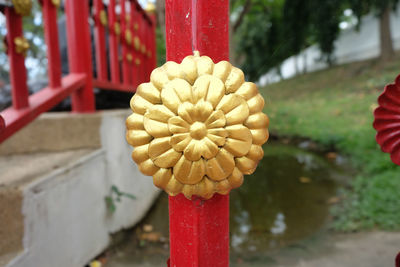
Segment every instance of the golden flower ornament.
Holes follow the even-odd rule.
[[[12,0],[12,3],[16,13],[19,15],[23,16],[27,16],[31,14],[30,13],[32,8],[32,1],[30,0]]]
[[[196,52],[194,56],[186,56],[180,64],[171,61],[152,71],[150,82],[139,85],[136,93],[131,100],[132,114],[126,120],[128,143],[135,147],[131,157],[138,165],[141,172],[152,177],[154,184],[173,196],[182,193],[189,199],[196,195],[208,200],[215,193],[226,194],[243,183],[243,176],[254,172],[259,161],[265,155],[261,146],[268,140],[268,117],[263,113],[264,101],[255,84],[250,82],[245,82],[243,72],[226,61],[222,61],[216,64],[207,56],[201,56]]]

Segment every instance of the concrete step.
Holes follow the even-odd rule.
[[[81,267],[106,248],[110,240],[109,235],[125,228],[131,227],[143,217],[160,191],[152,185],[152,178],[141,175],[136,166],[130,158],[131,149],[125,140],[125,118],[130,114],[126,109],[92,114],[79,114],[61,113],[44,115],[0,146],[0,266],[14,267],[35,266]],[[104,197],[111,196],[111,186],[116,186],[121,191],[134,195],[137,199],[123,198],[121,202],[116,202],[116,210],[112,213],[107,207]]]

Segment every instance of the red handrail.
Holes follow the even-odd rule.
[[[48,86],[40,91],[29,96],[27,82],[27,72],[25,66],[25,57],[22,18],[10,5],[3,8],[6,17],[7,29],[7,43],[10,66],[9,74],[12,90],[12,106],[0,112],[0,143],[32,121],[42,113],[49,110],[71,94],[72,110],[76,112],[95,112],[95,104],[93,88],[134,92],[137,85],[149,79],[150,70],[155,68],[155,23],[154,16],[149,16],[135,0],[110,0],[106,8],[102,0],[93,0],[94,40],[95,53],[94,60],[97,66],[93,66],[89,18],[89,1],[65,0],[65,9],[67,33],[69,73],[62,78],[57,22],[57,8],[51,0],[39,0],[43,9],[44,32],[48,65]],[[135,49],[135,37],[138,37],[151,56],[146,56]],[[116,12],[119,6],[120,13]],[[135,25],[139,25],[138,31]]]

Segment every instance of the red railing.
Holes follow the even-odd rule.
[[[10,70],[9,75],[12,88],[12,106],[6,109],[0,113],[0,143],[33,120],[42,113],[47,111],[67,97],[71,95],[72,112],[95,112],[95,101],[93,88],[134,92],[137,85],[149,79],[150,73],[156,64],[155,37],[155,21],[154,15],[148,14],[143,10],[136,0],[109,0],[108,7],[105,7],[102,0],[93,0],[93,7],[89,6],[89,0],[65,0],[65,9],[68,51],[69,74],[63,77],[61,71],[61,59],[59,46],[57,19],[57,1],[49,0],[39,0],[42,7],[45,42],[47,47],[48,71],[48,86],[36,93],[29,95],[27,83],[27,72],[25,66],[25,40],[23,36],[22,18],[12,6],[5,6],[1,8],[6,17],[7,34],[6,39]],[[92,66],[92,50],[89,19],[91,15],[94,22],[94,41],[96,66]],[[93,76],[95,67],[96,77]]]

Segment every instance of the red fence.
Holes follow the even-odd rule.
[[[29,95],[27,83],[27,72],[25,66],[25,56],[28,46],[23,34],[22,18],[17,7],[7,6],[0,7],[6,17],[7,34],[6,38],[7,50],[10,66],[10,81],[12,88],[12,106],[0,113],[0,143],[33,120],[42,113],[47,111],[67,97],[71,95],[72,112],[95,112],[95,104],[93,88],[134,92],[137,85],[149,79],[150,73],[156,64],[155,37],[155,23],[153,15],[148,15],[141,7],[136,0],[110,0],[106,8],[101,0],[93,0],[93,6],[89,6],[89,0],[65,0],[65,9],[68,52],[69,74],[63,77],[61,73],[61,59],[59,45],[57,19],[58,5],[60,1],[48,0],[39,0],[42,8],[45,42],[47,47],[48,71],[48,86],[36,93]],[[95,66],[93,66],[92,55],[91,30],[94,31]],[[95,22],[90,27],[89,19]],[[94,78],[94,67],[96,74]]]

